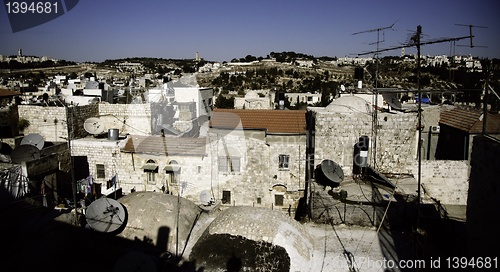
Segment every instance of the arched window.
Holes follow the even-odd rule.
[[[158,166],[154,160],[150,159],[146,161],[142,168],[147,175],[147,182],[150,184],[156,184],[156,175],[158,172]]]

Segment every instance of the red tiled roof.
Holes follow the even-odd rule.
[[[241,120],[241,125],[243,129],[263,129],[267,131],[267,133],[279,133],[302,134],[306,133],[306,110],[248,110],[226,109],[215,109],[213,112],[210,123],[210,128],[217,128],[232,129],[237,127]]]
[[[204,156],[206,153],[205,149],[206,143],[206,138],[176,138],[156,136],[145,136],[131,135],[125,145],[121,150],[124,152],[163,155],[175,155],[198,156]]]
[[[455,109],[444,111],[441,114],[439,123],[467,132],[470,134],[478,134],[482,133],[483,125],[483,120],[482,116],[483,112],[478,110],[467,110],[455,108]],[[500,134],[500,114],[487,113],[486,133],[493,134]]]
[[[15,96],[20,95],[20,93],[13,91],[12,91],[8,89],[0,89],[0,97],[11,97]]]

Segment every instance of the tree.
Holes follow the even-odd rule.
[[[217,108],[223,108],[232,109],[234,108],[234,104],[235,98],[233,97],[227,98],[223,95],[219,95],[217,98],[214,106]]]

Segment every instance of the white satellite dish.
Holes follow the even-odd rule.
[[[10,154],[12,162],[16,163],[20,163],[24,162],[29,161],[40,159],[40,151],[36,146],[28,144],[24,144],[26,145],[21,145],[12,150],[11,154]]]
[[[109,198],[103,197],[96,200],[89,205],[86,210],[86,220],[90,227],[95,230],[100,232],[109,233],[113,232],[117,230],[125,224],[126,220],[126,213],[124,208],[122,204],[116,200]]]
[[[207,190],[205,190],[201,192],[199,198],[200,196],[200,202],[204,205],[208,205],[210,204],[212,199],[211,198],[210,192]]]
[[[34,146],[40,150],[43,148],[44,144],[44,139],[41,135],[37,134],[28,134],[22,139],[20,144],[23,145],[30,145]]]
[[[103,124],[102,126],[100,119],[95,117],[93,117],[86,119],[86,121],[84,123],[84,129],[89,133],[95,135],[97,135],[101,134],[105,132],[105,128]]]
[[[345,86],[343,85],[341,85],[341,91],[344,92],[345,90]]]

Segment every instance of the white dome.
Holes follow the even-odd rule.
[[[362,98],[352,95],[347,95],[336,99],[332,102],[326,107],[327,110],[332,112],[349,113],[353,112],[364,113],[371,113],[371,108],[367,101]]]

